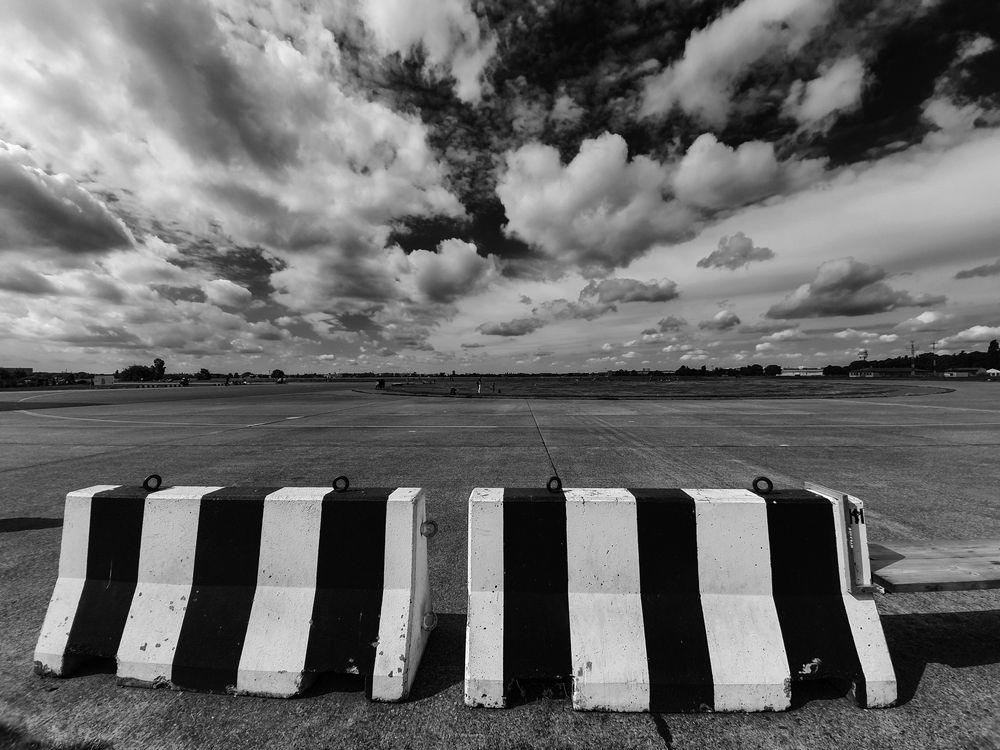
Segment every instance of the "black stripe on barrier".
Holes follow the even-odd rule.
[[[680,489],[629,489],[636,499],[640,586],[650,686],[650,712],[709,710],[714,709],[714,683],[699,586],[695,500]]]
[[[514,679],[561,678],[572,674],[569,608],[565,494],[561,491],[554,493],[532,489],[508,489],[504,490],[503,517],[504,604],[503,611],[503,665],[505,694]]]
[[[86,571],[86,578],[68,638],[66,653],[108,657],[116,656],[136,586],[146,490],[136,487],[120,487],[93,494],[91,503]]]
[[[228,487],[208,493],[201,498],[192,586],[173,661],[171,682],[178,687],[217,692],[234,691],[257,581],[264,497],[279,488],[245,487]]]
[[[305,672],[327,671],[348,672],[371,676],[373,672],[378,638],[384,583],[386,512],[391,489],[374,489],[334,491],[323,497],[316,588],[310,633],[305,662]]]
[[[772,492],[766,498],[773,593],[792,679],[837,677],[855,679],[863,676],[849,620],[843,603],[833,503],[803,490],[785,490]]]

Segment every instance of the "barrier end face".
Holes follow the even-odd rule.
[[[408,698],[409,686],[405,675],[401,674],[390,676],[373,675],[371,679],[371,700],[379,702],[400,702]]]
[[[507,702],[502,683],[498,681],[486,680],[465,680],[464,702],[466,706],[473,708],[506,708]]]

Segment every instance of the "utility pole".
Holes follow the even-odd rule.
[[[916,373],[915,372],[915,344],[912,339],[910,343],[911,355],[911,377],[915,377]]]
[[[936,377],[936,342],[931,342],[932,360],[932,375]]]

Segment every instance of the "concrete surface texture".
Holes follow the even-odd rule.
[[[1000,591],[899,594],[876,599],[899,682],[901,706],[867,712],[823,684],[795,685],[790,712],[776,714],[625,714],[573,712],[568,697],[527,691],[519,705],[503,710],[471,709],[462,705],[466,605],[467,500],[472,487],[542,487],[555,468],[567,487],[747,487],[754,476],[765,473],[780,488],[814,481],[863,499],[870,543],[1000,538],[998,463],[1000,440],[1000,387],[991,383],[957,383],[954,393],[830,400],[605,401],[456,399],[381,395],[358,384],[259,386],[240,388],[0,393],[0,634],[0,746],[38,740],[45,747],[491,747],[848,747],[857,748],[1000,747]],[[346,474],[354,487],[422,487],[440,532],[428,542],[431,586],[439,624],[429,641],[408,703],[372,704],[354,679],[323,677],[299,699],[280,700],[116,687],[112,665],[97,664],[63,680],[32,675],[32,654],[57,574],[65,493],[92,484],[137,484],[150,473],[162,474],[165,485],[317,486]]]

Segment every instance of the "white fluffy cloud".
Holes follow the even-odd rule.
[[[700,329],[714,331],[725,331],[730,330],[740,325],[741,321],[737,314],[731,310],[725,309],[718,311],[711,319],[702,321],[698,325]]]
[[[865,66],[857,55],[837,60],[822,67],[819,76],[807,82],[798,80],[793,83],[784,104],[784,111],[806,128],[820,128],[831,121],[830,114],[852,109],[860,103],[862,90],[865,78]]]
[[[444,69],[456,79],[455,90],[458,97],[467,102],[477,102],[481,97],[483,71],[496,49],[496,38],[481,29],[479,20],[466,0],[361,0],[361,15],[383,51],[407,54],[415,47],[420,46],[425,52],[427,65]]]
[[[957,344],[974,343],[987,343],[995,339],[1000,339],[1000,326],[980,325],[975,325],[968,328],[964,329],[953,335],[942,339],[937,343],[941,346],[946,347]]]
[[[725,124],[730,111],[734,86],[752,65],[771,54],[792,54],[802,47],[824,23],[833,4],[830,0],[746,0],[723,14],[706,27],[693,33],[687,41],[682,58],[648,81],[645,89],[642,110],[646,116],[664,113],[677,106],[687,113],[718,127]]]
[[[498,276],[498,263],[494,256],[483,257],[477,253],[475,245],[456,239],[450,239],[440,243],[436,252],[416,250],[407,257],[412,270],[416,287],[426,299],[433,302],[448,303],[453,302],[460,297],[470,295],[482,289]]]
[[[764,261],[774,257],[774,253],[770,248],[755,246],[750,238],[741,232],[737,232],[731,237],[723,235],[718,244],[718,248],[706,257],[699,260],[697,266],[703,268],[728,268],[732,271],[756,261]]]
[[[678,198],[686,203],[708,209],[719,209],[743,205],[777,193],[801,187],[815,180],[823,173],[822,160],[790,160],[782,163],[777,160],[772,144],[759,141],[745,142],[734,149],[719,141],[713,134],[704,133],[691,144],[673,176],[673,186]]]
[[[934,330],[938,326],[952,317],[948,314],[936,311],[927,310],[913,317],[900,322],[895,327],[898,329],[910,331],[919,331]]]
[[[503,203],[509,221],[506,231],[538,246],[560,268],[578,268],[588,275],[603,275],[615,268],[624,266],[648,251],[653,244],[680,238],[693,224],[693,216],[687,208],[664,200],[663,193],[668,181],[667,172],[659,163],[640,155],[629,161],[626,144],[622,136],[606,133],[596,138],[583,141],[577,156],[567,165],[563,165],[555,148],[535,143],[524,146],[506,155],[506,167],[497,187],[497,193]]]
[[[204,284],[202,288],[207,299],[214,304],[226,307],[241,307],[249,304],[252,298],[251,292],[246,288],[227,279],[214,279]]]

